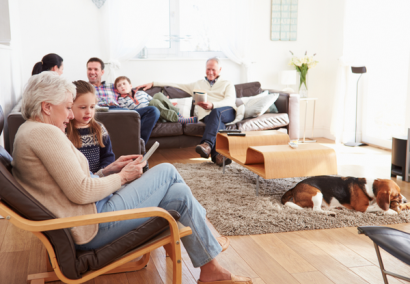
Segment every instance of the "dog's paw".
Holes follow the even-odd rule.
[[[399,213],[391,209],[389,209],[383,213],[386,215],[396,215]]]

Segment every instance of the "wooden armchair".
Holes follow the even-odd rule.
[[[149,260],[150,251],[163,246],[173,261],[173,283],[181,283],[182,272],[181,251],[181,245],[180,238],[192,234],[191,229],[177,222],[179,215],[176,211],[168,211],[155,207],[86,215],[66,218],[57,218],[18,184],[11,173],[11,156],[0,145],[0,215],[17,227],[31,232],[39,238],[46,248],[49,260],[48,271],[28,276],[27,281],[32,284],[60,280],[66,283],[82,283],[103,274],[107,274],[138,270],[144,268]],[[153,217],[137,228],[118,239],[96,250],[86,251],[76,251],[74,243],[69,228],[77,226],[147,217]],[[3,127],[2,111],[0,106],[0,135]],[[143,256],[138,262],[129,262],[141,256]]]

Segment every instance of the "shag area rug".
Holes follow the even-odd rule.
[[[334,217],[323,213],[315,212],[311,209],[298,210],[285,207],[281,204],[280,200],[284,192],[293,187],[304,178],[293,178],[266,180],[259,178],[259,197],[255,196],[256,180],[257,175],[235,163],[226,167],[224,175],[221,168],[217,167],[213,162],[193,164],[173,164],[189,186],[197,199],[207,211],[207,217],[220,234],[228,236],[261,234],[305,230],[353,227],[367,225],[380,225],[406,223],[410,222],[410,211],[402,212],[398,215],[385,215],[381,213],[363,213],[344,208],[340,209],[333,208],[325,210],[337,212]]]

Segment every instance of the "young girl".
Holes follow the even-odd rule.
[[[89,162],[90,172],[95,173],[115,161],[115,156],[112,150],[110,138],[107,131],[103,125],[94,119],[95,110],[95,106],[97,103],[97,98],[95,93],[95,89],[90,83],[81,80],[73,82],[77,89],[77,95],[72,107],[74,118],[67,127],[67,136],[74,146],[83,153]]]
[[[132,88],[130,79],[124,76],[119,76],[115,81],[114,85],[119,93],[117,100],[120,106],[120,107],[127,108],[132,110],[148,106],[154,106],[158,108],[160,112],[160,118],[167,121],[174,122],[179,122],[183,124],[190,123],[197,123],[199,118],[195,117],[185,118],[179,114],[179,109],[172,104],[170,100],[161,93],[156,94],[152,97],[144,91],[139,91],[135,92]]]

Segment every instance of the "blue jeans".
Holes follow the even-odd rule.
[[[152,131],[160,115],[160,112],[156,107],[150,106],[147,107],[142,108],[135,110],[135,111],[139,113],[141,118],[141,137],[144,141],[146,146]],[[130,110],[126,108],[122,108],[118,106],[109,106],[109,109],[116,110]]]
[[[217,108],[212,110],[210,114],[203,118],[202,120],[206,125],[204,133],[201,142],[201,144],[205,142],[211,146],[211,158],[215,157],[218,153],[215,150],[216,138],[217,134],[220,129],[225,129],[225,123],[231,122],[235,120],[236,112],[232,107],[223,107]]]
[[[110,212],[114,211],[155,206],[163,208],[167,210],[175,210],[179,212],[181,216],[180,221],[183,225],[191,227],[193,234],[181,239],[189,255],[194,267],[200,267],[207,263],[217,256],[222,251],[221,247],[209,229],[205,221],[206,215],[206,211],[193,196],[189,188],[173,165],[165,163],[156,166],[144,173],[142,177],[134,181],[113,194],[109,201],[103,207],[102,212]],[[122,236],[148,220],[148,218],[105,223],[99,224],[99,229],[97,234],[92,241],[86,244],[75,246],[80,250],[87,250],[96,249]]]

